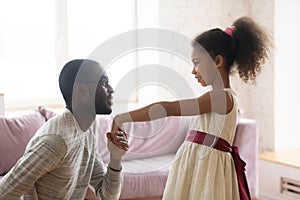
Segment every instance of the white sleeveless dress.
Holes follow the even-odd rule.
[[[234,162],[231,154],[210,147],[187,141],[185,141],[178,150],[173,164],[169,174],[163,198],[165,200],[238,200],[240,199],[236,172]],[[215,113],[210,113],[192,117],[190,125],[190,130],[196,130],[208,133],[223,138],[232,146],[235,134],[238,108],[236,96],[232,89],[226,88],[225,90],[230,93],[234,101],[233,109],[227,114],[223,115]]]

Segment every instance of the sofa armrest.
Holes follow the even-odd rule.
[[[258,195],[258,126],[256,121],[251,119],[249,119],[241,118],[238,123],[236,131],[235,139],[234,140],[233,145],[238,146],[240,155],[242,159],[246,162],[246,176],[247,178],[250,191],[251,197],[257,197]]]

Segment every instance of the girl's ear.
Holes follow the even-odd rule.
[[[218,68],[222,67],[224,63],[224,60],[223,56],[219,55],[217,55],[214,59],[214,61],[217,67]]]

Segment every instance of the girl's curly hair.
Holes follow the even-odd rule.
[[[263,28],[255,22],[252,18],[248,17],[241,17],[235,21],[232,25],[234,28],[231,36],[219,28],[212,29],[205,32],[197,36],[194,41],[202,46],[210,55],[213,58],[218,55],[222,55],[225,60],[228,72],[233,73],[236,69],[238,72],[240,77],[244,82],[248,82],[249,80],[254,83],[258,74],[261,72],[261,64],[263,64],[268,56],[268,52],[273,45],[271,41],[271,38]]]

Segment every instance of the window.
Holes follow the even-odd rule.
[[[5,105],[9,107],[18,107],[29,104],[35,100],[40,101],[43,99],[49,99],[55,97],[57,88],[54,43],[54,1],[49,0],[45,1],[31,0],[25,1],[9,0],[1,2],[0,11],[0,89],[1,93],[5,93]]]
[[[5,102],[6,110],[25,108],[31,107],[35,108],[39,105],[63,105],[62,98],[58,89],[58,75],[64,63],[73,58],[88,58],[91,53],[101,44],[112,37],[124,32],[137,28],[137,1],[133,0],[113,0],[109,1],[99,0],[88,0],[84,1],[74,0],[46,0],[42,1],[36,0],[20,1],[16,0],[2,1],[0,9],[0,93],[5,93]],[[108,70],[108,74],[112,85],[115,86],[123,75],[137,66],[135,53],[129,53],[111,62]],[[132,80],[132,84],[136,84],[136,80]]]

